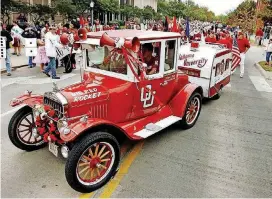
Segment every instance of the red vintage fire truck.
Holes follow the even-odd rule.
[[[29,92],[11,101],[11,106],[26,105],[15,113],[10,122],[8,131],[11,142],[17,147],[26,151],[35,151],[48,145],[50,150],[56,157],[60,154],[67,159],[65,173],[67,181],[72,188],[80,192],[91,192],[103,186],[116,174],[120,160],[120,145],[125,138],[133,140],[140,140],[148,137],[179,121],[181,128],[186,129],[193,127],[197,120],[201,111],[203,92],[202,88],[196,84],[190,83],[186,74],[177,69],[177,58],[180,46],[180,34],[168,32],[159,32],[132,30],[122,30],[88,33],[84,29],[80,29],[77,36],[80,40],[75,43],[80,46],[83,54],[81,62],[84,69],[81,73],[82,81],[64,88],[60,89],[54,84],[53,91],[44,93],[44,95],[36,95]],[[65,41],[65,36],[60,39]]]

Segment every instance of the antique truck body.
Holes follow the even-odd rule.
[[[201,111],[203,92],[200,86],[190,83],[187,75],[177,69],[177,57],[180,45],[180,35],[176,33],[129,30],[122,30],[91,33],[87,33],[80,28],[78,35],[79,39],[75,42],[82,49],[81,68],[85,69],[81,73],[82,81],[59,90],[55,84],[52,92],[47,92],[43,95],[36,95],[29,92],[11,101],[11,106],[26,105],[12,116],[9,126],[9,137],[13,144],[22,150],[31,151],[39,149],[48,145],[51,152],[56,156],[60,154],[67,159],[65,173],[67,181],[72,188],[80,192],[91,192],[105,185],[117,172],[120,159],[120,145],[124,139],[139,140],[149,137],[174,123],[179,122],[181,128],[186,129],[193,127],[196,122]],[[158,67],[156,73],[148,74],[148,64],[144,63],[146,59],[143,54],[143,47],[147,42],[152,48],[152,59],[156,58],[153,64]]]

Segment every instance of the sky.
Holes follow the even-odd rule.
[[[225,14],[227,11],[235,9],[243,0],[192,0],[196,3],[202,6],[205,6],[209,8],[209,10],[213,11],[216,15]]]

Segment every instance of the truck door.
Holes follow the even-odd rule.
[[[166,105],[170,100],[172,96],[176,83],[176,71],[175,67],[176,57],[176,48],[177,42],[175,39],[170,41],[153,42],[153,56],[156,57],[155,62],[157,61],[158,66],[158,70],[153,74],[148,74],[148,72],[152,71],[151,67],[148,68],[147,73],[146,89],[144,87],[136,89],[134,100],[134,104],[131,117],[135,119],[136,118],[141,117],[152,114],[158,111],[160,107]]]

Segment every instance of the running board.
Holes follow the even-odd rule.
[[[170,116],[166,118],[159,121],[154,124],[154,123],[147,124],[145,128],[142,130],[135,133],[134,135],[144,138],[146,138],[154,134],[179,121],[183,119],[182,118],[174,116]]]

